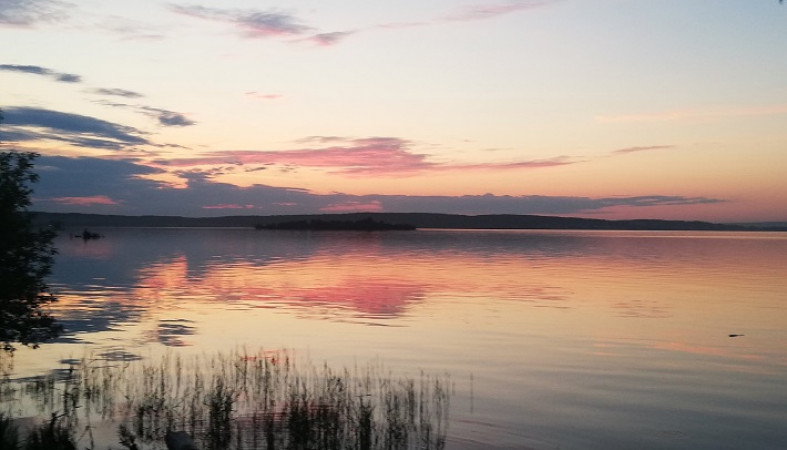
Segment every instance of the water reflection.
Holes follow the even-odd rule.
[[[188,308],[194,303],[221,303],[227,307],[292,309],[299,317],[339,320],[357,319],[359,324],[390,325],[387,320],[406,316],[408,309],[430,295],[486,296],[491,292],[502,298],[553,303],[566,300],[566,290],[534,279],[520,279],[509,273],[521,264],[520,255],[493,238],[488,246],[463,239],[466,235],[436,234],[413,240],[400,234],[256,232],[235,230],[102,230],[107,239],[93,242],[63,241],[55,277],[61,298],[60,311],[71,335],[113,330],[124,323],[142,320],[152,312]],[[174,327],[168,326],[155,331],[158,340],[166,345],[187,345],[183,339],[170,339]],[[527,239],[525,249],[533,245],[536,253],[542,252],[543,240]],[[190,325],[174,331],[191,334],[196,330]]]
[[[672,317],[673,314],[667,306],[656,300],[649,301],[638,299],[630,299],[632,300],[617,302],[613,307],[617,309],[620,317],[639,318],[649,318],[656,319]]]
[[[100,242],[63,241],[54,274],[60,299],[57,314],[64,319],[70,340],[87,343],[96,354],[122,361],[165,351],[192,353],[241,347],[289,348],[351,366],[360,359],[384,358],[385,363],[417,375],[420,370],[451,373],[455,377],[450,448],[635,448],[732,448],[733,437],[745,436],[756,448],[774,448],[787,437],[779,425],[787,400],[777,395],[787,373],[787,306],[784,299],[787,238],[786,234],[466,231],[424,230],[411,233],[334,233],[262,232],[251,230],[103,230]],[[51,371],[51,361],[65,360],[76,346],[60,345],[17,355],[17,371]]]
[[[195,332],[194,321],[183,319],[165,319],[160,320],[155,331],[152,335],[153,339],[165,346],[170,347],[181,347],[189,344],[183,337],[193,335]]]
[[[248,230],[102,229],[106,238],[99,241],[61,240],[54,284],[60,297],[59,311],[70,334],[65,339],[87,339],[90,333],[117,330],[125,324],[155,319],[148,336],[165,345],[188,345],[187,337],[198,332],[198,325],[177,312],[208,307],[223,309],[277,309],[304,318],[350,321],[370,325],[403,325],[395,320],[406,318],[417,305],[435,298],[478,299],[524,302],[536,307],[575,308],[590,304],[606,306],[615,317],[642,319],[674,318],[676,306],[707,309],[734,296],[753,296],[752,289],[769,289],[767,283],[758,286],[755,280],[774,276],[770,272],[784,266],[785,258],[772,250],[772,243],[785,246],[785,240],[752,240],[743,235],[702,235],[702,239],[691,239],[679,234],[638,234],[465,231],[430,231],[411,233],[343,233],[265,232]],[[729,276],[734,263],[734,278]]]

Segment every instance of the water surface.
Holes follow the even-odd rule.
[[[69,331],[60,341],[34,351],[20,350],[14,358],[14,374],[21,377],[45,372],[86,351],[118,359],[146,358],[167,351],[188,354],[242,348],[285,349],[338,367],[376,359],[402,374],[446,373],[454,384],[448,445],[449,449],[605,449],[612,448],[693,449],[784,448],[787,443],[787,390],[783,389],[787,374],[787,233],[767,233],[418,230],[414,232],[303,232],[232,229],[103,229],[99,230],[106,238],[86,242],[63,235],[57,243],[60,250],[51,283],[60,299],[55,311]]]

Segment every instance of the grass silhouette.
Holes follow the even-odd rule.
[[[9,398],[32,404],[40,417],[52,416],[31,430],[18,430],[8,415],[0,416],[0,436],[10,436],[2,448],[69,448],[68,443],[78,443],[80,448],[94,449],[92,428],[110,423],[118,429],[117,443],[130,450],[160,448],[167,431],[187,431],[199,447],[212,450],[269,449],[383,450],[404,449],[441,449],[445,447],[450,399],[450,380],[445,376],[396,377],[379,363],[337,370],[327,366],[298,361],[287,351],[261,352],[236,351],[184,358],[170,353],[154,360],[112,362],[100,358],[84,357],[66,370],[55,371],[48,375],[25,380],[4,380],[2,403]],[[63,446],[24,447],[51,438]]]

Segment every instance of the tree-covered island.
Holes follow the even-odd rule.
[[[306,230],[329,231],[407,231],[416,229],[415,225],[405,224],[394,224],[376,220],[370,217],[356,220],[330,220],[312,219],[289,221],[267,224],[259,224],[255,226],[256,229],[277,230]]]

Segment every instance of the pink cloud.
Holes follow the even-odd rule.
[[[392,30],[422,27],[439,25],[447,22],[468,21],[477,21],[514,13],[522,11],[531,10],[549,5],[559,0],[542,0],[538,1],[516,0],[503,3],[466,5],[455,11],[439,18],[419,21],[383,23],[371,28],[387,30]]]
[[[336,173],[351,175],[376,176],[407,175],[423,172],[475,170],[511,170],[544,168],[575,164],[575,161],[563,156],[549,159],[521,161],[502,163],[454,164],[428,161],[428,155],[411,152],[409,148],[410,142],[399,138],[387,137],[372,137],[340,141],[335,137],[310,137],[309,141],[315,141],[345,145],[333,145],[322,148],[310,148],[275,151],[224,151],[207,153],[203,156],[156,161],[163,166],[186,167],[233,164],[238,165],[279,165],[291,167],[312,167],[332,169]]]
[[[202,206],[203,209],[216,210],[227,209],[231,210],[250,209],[256,209],[257,206],[249,204],[244,205],[234,204],[217,204],[219,205],[214,205]]]
[[[257,99],[266,100],[275,100],[283,98],[283,94],[262,93],[254,91],[250,91],[245,93],[246,96]]]
[[[327,32],[316,32],[315,28],[303,24],[292,14],[275,10],[266,10],[217,8],[195,5],[190,6],[174,5],[170,6],[171,11],[182,15],[231,25],[241,31],[243,36],[249,38],[266,38],[284,36],[295,37],[288,42],[296,43],[305,42],[324,47],[336,45],[353,34],[373,29],[397,29],[438,25],[447,22],[482,20],[523,11],[536,9],[555,3],[561,0],[511,0],[506,2],[468,5],[452,13],[436,18],[403,22],[384,23],[355,30]]]
[[[354,31],[340,31],[336,32],[330,32],[315,34],[307,38],[306,41],[314,44],[320,46],[330,46],[338,44],[341,41],[355,33]]]
[[[398,172],[420,170],[433,165],[426,161],[426,155],[410,153],[406,148],[409,142],[396,138],[377,137],[351,140],[344,145],[339,145],[322,148],[313,148],[276,151],[229,151],[209,153],[201,157],[173,159],[159,162],[164,165],[180,167],[221,164],[276,164],[315,167],[340,168],[340,172],[352,173],[356,171],[375,169],[387,172]]]
[[[343,203],[332,204],[319,208],[319,211],[329,213],[356,212],[383,212],[383,207],[380,201],[363,202],[353,201]]]
[[[94,195],[96,196],[76,197],[60,197],[49,199],[53,202],[65,205],[81,206],[104,205],[118,205],[119,203],[104,195]]]
[[[454,14],[447,16],[446,19],[452,21],[464,21],[481,20],[522,11],[536,9],[556,2],[553,0],[544,0],[542,1],[514,1],[494,4],[479,4],[466,6],[460,11]]]
[[[550,159],[525,161],[506,163],[453,164],[438,164],[426,163],[417,167],[411,167],[400,172],[428,171],[433,172],[466,171],[494,171],[505,170],[532,169],[552,167],[567,165],[577,163],[564,157],[559,157]],[[352,167],[342,170],[341,173],[357,175],[382,176],[394,173],[389,167],[381,166],[374,167],[369,166],[365,167]]]
[[[637,146],[619,149],[612,152],[612,153],[617,154],[625,154],[645,151],[660,150],[672,149],[676,147],[672,145],[657,145],[653,146]]]

